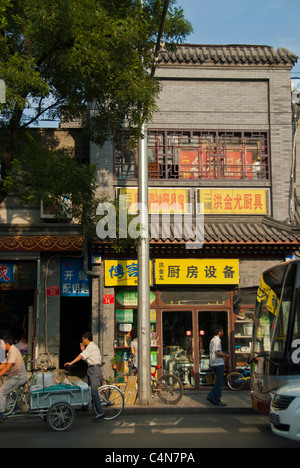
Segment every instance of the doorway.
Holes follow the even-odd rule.
[[[212,373],[210,367],[210,363],[209,348],[210,342],[214,335],[214,327],[217,325],[221,325],[224,330],[224,335],[222,338],[222,348],[223,352],[229,353],[229,343],[228,312],[224,311],[202,311],[198,311],[198,317],[199,357],[199,380],[200,386],[212,384]]]
[[[31,353],[31,347],[33,336],[32,323],[34,319],[35,299],[35,290],[27,289],[29,290],[16,290],[0,291],[0,339],[5,335],[11,335],[20,350],[24,354]]]
[[[73,360],[81,351],[79,345],[82,340],[82,335],[86,332],[91,331],[91,297],[61,297],[60,310],[60,351],[59,362],[60,368],[64,368],[64,363]],[[84,363],[80,362],[76,364],[80,376],[85,369]]]
[[[163,311],[162,316],[163,344],[163,369],[165,373],[170,373],[174,374],[186,385],[194,386],[194,376],[193,372],[194,366],[193,328],[193,311]]]
[[[229,322],[228,320],[229,312],[224,310],[200,310],[196,307],[189,310],[163,310],[161,322],[162,326],[162,363],[164,372],[174,374],[181,380],[185,387],[195,387],[212,384],[212,374],[209,361],[209,345],[213,335],[213,330],[215,325],[221,325],[224,329],[224,335],[222,339],[222,345],[224,353],[229,351]]]

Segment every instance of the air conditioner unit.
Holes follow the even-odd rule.
[[[40,217],[43,219],[55,219],[57,212],[57,205],[53,201],[49,200],[49,202],[41,201],[40,212]],[[62,200],[64,204],[68,206],[68,208],[71,208],[71,201],[67,198],[69,197],[61,197]],[[71,213],[69,211],[65,211],[65,214],[67,219],[71,219],[72,217]]]

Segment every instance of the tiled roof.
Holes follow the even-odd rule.
[[[268,217],[237,217],[231,216],[220,219],[220,217],[206,216],[204,220],[204,243],[211,244],[217,243],[234,244],[242,243],[255,244],[300,244],[300,226],[294,227],[282,222],[276,221]],[[180,243],[195,239],[194,233],[196,227],[194,219],[192,228],[189,232],[174,227],[174,222],[170,224],[170,231],[168,237],[164,236],[160,225],[159,231],[155,232],[152,227],[152,236],[151,243]]]
[[[297,61],[298,57],[287,49],[280,47],[277,51],[272,47],[264,45],[203,45],[181,44],[176,46],[176,49],[164,49],[160,51],[158,58],[158,64],[198,64],[208,64],[210,63],[222,65],[288,65],[293,66]]]

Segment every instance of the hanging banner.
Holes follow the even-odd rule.
[[[155,261],[155,280],[156,284],[174,285],[232,285],[239,284],[239,259],[159,259]]]

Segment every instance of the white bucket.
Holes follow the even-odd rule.
[[[46,372],[44,373],[37,373],[35,377],[35,385],[46,387],[53,385],[54,385],[54,373],[50,372]]]

